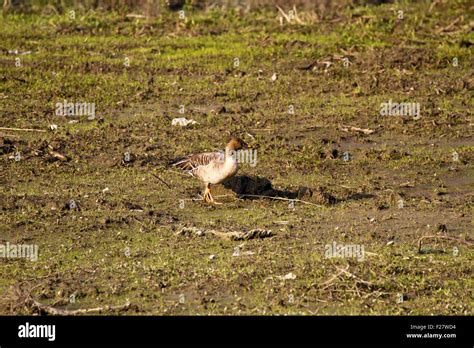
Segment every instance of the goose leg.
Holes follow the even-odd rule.
[[[204,195],[204,202],[214,204],[222,204],[220,203],[216,202],[213,197],[211,193],[210,184],[206,184]]]
[[[210,184],[206,183],[204,195],[203,196],[204,202],[208,203],[212,203],[214,202],[213,198],[211,194],[210,188]]]

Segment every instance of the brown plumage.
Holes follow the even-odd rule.
[[[209,189],[211,184],[218,184],[235,175],[238,170],[238,165],[235,156],[235,152],[241,149],[247,149],[248,147],[244,141],[235,137],[231,137],[227,144],[225,151],[208,152],[189,155],[175,160],[170,163],[170,165],[186,171],[193,176],[204,182],[205,186],[204,201],[214,204],[214,200]]]
[[[175,160],[170,164],[173,166],[189,172],[190,174],[194,175],[193,171],[201,166],[205,166],[214,161],[219,162],[224,162],[224,152],[204,152],[206,153],[192,154]]]

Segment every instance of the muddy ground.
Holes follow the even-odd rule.
[[[182,19],[177,12],[165,12],[151,19],[80,10],[73,19],[67,13],[11,14],[0,20],[0,127],[38,129],[46,132],[0,129],[0,244],[37,244],[39,260],[0,257],[0,314],[47,314],[52,309],[73,310],[115,305],[122,308],[101,313],[136,315],[223,314],[416,314],[472,314],[472,288],[474,167],[472,34],[472,10],[467,1],[441,1],[432,6],[427,2],[350,7],[318,16],[299,11],[298,20],[286,21],[276,10],[234,11],[229,10],[187,11]],[[170,159],[190,153],[223,148],[230,134],[240,136],[257,150],[257,166],[243,165],[235,182],[217,186],[214,194],[221,205],[208,205],[199,200],[200,182],[166,166]],[[56,102],[95,103],[95,118],[55,115]],[[381,103],[396,102],[419,103],[420,115],[381,116]],[[363,246],[364,256],[328,257],[327,244]],[[196,120],[198,124],[180,127],[170,125],[176,116]],[[230,238],[227,232],[246,232],[256,229],[273,232],[259,235],[235,234],[242,238]],[[270,196],[250,197],[242,194]]]

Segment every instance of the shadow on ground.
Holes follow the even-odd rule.
[[[356,200],[369,199],[376,197],[375,195],[367,193],[353,193],[344,198],[337,198],[330,193],[323,187],[312,188],[301,186],[297,189],[293,191],[285,190],[280,190],[273,188],[271,181],[265,177],[235,176],[223,183],[224,187],[231,190],[239,196],[239,198],[249,199],[274,198],[285,198],[290,200],[295,199],[304,200],[319,204],[329,205],[333,205],[338,203]]]
[[[336,204],[338,201],[335,197],[328,193],[321,187],[314,189],[301,186],[296,191],[282,190],[278,190],[273,187],[271,182],[269,179],[262,177],[235,176],[223,183],[225,188],[230,189],[234,192],[241,198],[247,199],[270,198],[279,198],[307,200],[320,204]]]

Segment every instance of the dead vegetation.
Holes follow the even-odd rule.
[[[210,6],[202,11],[185,8],[187,20],[179,20],[179,12],[104,11],[77,9],[75,21],[67,17],[67,9],[54,5],[44,8],[44,15],[16,16],[12,9],[0,24],[0,243],[38,244],[38,261],[0,258],[0,314],[84,315],[89,314],[212,314],[231,315],[278,314],[413,314],[472,314],[470,293],[472,253],[473,166],[474,156],[470,103],[473,85],[469,3],[449,1],[380,4],[376,6],[317,1],[315,7],[279,2],[258,9]],[[238,176],[216,189],[222,205],[209,207],[198,196],[202,188],[192,179],[166,168],[167,160],[186,153],[214,150],[232,133],[257,146],[258,160],[256,167],[243,164]],[[95,102],[97,118],[56,116],[54,112],[56,101]],[[380,105],[389,101],[421,103],[421,118],[380,115]],[[353,256],[325,253],[333,245],[364,247],[363,261]],[[184,117],[197,123],[184,127],[172,126],[174,119]]]

